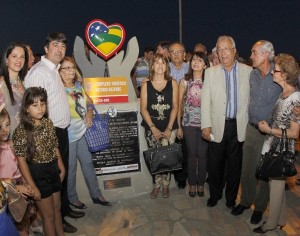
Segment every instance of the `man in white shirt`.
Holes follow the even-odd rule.
[[[42,87],[47,90],[48,100],[48,109],[49,117],[54,124],[59,144],[59,149],[66,171],[65,177],[62,183],[61,198],[61,213],[62,215],[64,232],[73,233],[77,231],[75,227],[65,221],[64,217],[67,216],[73,218],[78,218],[82,217],[86,214],[83,212],[74,211],[70,208],[67,193],[67,182],[69,151],[68,133],[67,128],[70,122],[70,114],[69,107],[64,87],[58,71],[60,67],[60,63],[65,56],[67,41],[66,36],[62,33],[53,32],[48,35],[46,39],[45,47],[44,47],[46,54],[42,56],[41,61],[33,66],[25,78],[25,88],[34,87]]]

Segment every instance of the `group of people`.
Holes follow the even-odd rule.
[[[64,232],[73,233],[78,230],[66,221],[65,217],[78,218],[83,217],[86,213],[77,210],[88,208],[85,204],[80,201],[76,189],[77,158],[79,160],[86,184],[93,202],[105,206],[111,206],[110,202],[106,201],[102,195],[84,134],[87,129],[92,126],[93,102],[76,78],[77,67],[73,58],[65,56],[67,44],[67,38],[63,33],[53,32],[47,36],[45,44],[45,56],[41,56],[41,61],[34,65],[34,58],[31,48],[27,45],[13,42],[8,45],[1,58],[0,83],[0,176],[1,182],[0,191],[0,216],[1,224],[0,235],[28,235],[34,232],[42,232],[46,235],[64,235]],[[7,210],[7,192],[4,185],[8,180],[14,184],[17,191],[27,198],[28,208],[21,222],[16,222]]]
[[[237,51],[234,39],[229,36],[220,36],[211,54],[207,55],[206,47],[199,42],[187,60],[184,44],[177,42],[162,41],[157,44],[155,53],[151,47],[145,49],[144,58],[139,60],[132,74],[137,96],[140,96],[140,110],[143,118],[142,125],[145,129],[145,138],[149,147],[165,146],[177,142],[182,143],[183,151],[183,169],[173,173],[179,188],[184,189],[189,184],[189,197],[204,197],[204,183],[208,182],[210,195],[207,203],[207,207],[214,207],[222,197],[225,188],[226,205],[234,216],[240,215],[253,204],[255,208],[250,221],[253,225],[259,223],[269,202],[269,215],[262,225],[253,230],[258,234],[286,225],[285,195],[285,178],[256,179],[255,170],[262,156],[282,136],[282,129],[286,129],[290,151],[294,152],[294,139],[299,138],[299,115],[295,112],[300,105],[300,96],[297,85],[300,72],[299,66],[295,58],[287,54],[280,54],[276,56],[271,42],[264,40],[256,41],[251,50],[252,67],[237,61]],[[108,206],[112,205],[102,195],[84,135],[87,129],[92,126],[93,101],[84,90],[77,76],[77,67],[73,57],[66,57],[67,37],[62,33],[53,32],[47,36],[45,44],[45,54],[35,66],[32,50],[28,45],[13,42],[6,49],[1,57],[0,79],[0,220],[7,223],[0,230],[0,235],[29,235],[29,229],[49,235],[62,235],[66,232],[71,233],[78,230],[66,221],[65,217],[80,218],[86,214],[80,210],[88,207],[80,201],[76,188],[77,159],[79,160],[85,181],[93,203]],[[22,221],[12,224],[13,218],[7,214],[7,195],[4,182],[8,179],[14,183],[18,191],[27,197],[28,209]],[[157,198],[161,188],[164,199],[170,196],[169,186],[171,178],[170,171],[153,175],[153,188],[150,194],[151,199]],[[241,202],[236,206],[236,198],[241,184]]]
[[[252,230],[257,233],[265,233],[278,227],[283,227],[286,223],[285,182],[286,178],[270,178],[266,180],[256,179],[255,172],[263,154],[269,151],[271,146],[277,143],[282,137],[282,129],[287,130],[288,150],[294,152],[294,145],[295,139],[299,138],[299,119],[300,93],[298,89],[298,80],[300,73],[299,65],[293,56],[286,54],[275,55],[274,48],[271,42],[264,40],[259,40],[252,46],[251,53],[252,67],[237,61],[237,51],[234,39],[229,36],[220,36],[217,40],[215,51],[218,58],[213,61],[208,58],[206,48],[201,44],[191,55],[189,61],[185,62],[186,51],[183,44],[178,42],[170,43],[162,42],[158,43],[156,53],[149,62],[149,76],[142,81],[140,96],[140,108],[143,119],[142,125],[145,129],[145,137],[149,147],[154,147],[167,145],[177,142],[182,142],[184,157],[182,170],[174,172],[174,176],[179,188],[185,188],[187,179],[189,186],[189,197],[204,196],[204,184],[207,180],[210,195],[207,202],[207,207],[214,207],[225,193],[226,205],[234,216],[240,215],[254,203],[254,209],[250,222],[257,225],[262,219],[263,214],[269,202],[269,214],[265,222],[260,226]],[[150,194],[151,199],[156,199],[162,187],[162,197],[168,198],[171,173],[165,172],[153,176],[153,188]],[[236,206],[237,193],[241,185],[241,202]]]

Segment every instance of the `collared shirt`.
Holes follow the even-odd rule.
[[[70,114],[68,102],[63,83],[59,74],[58,70],[60,67],[60,65],[56,65],[42,55],[41,61],[32,67],[28,73],[25,78],[25,88],[34,87],[43,87],[47,91],[48,99],[48,108],[49,116],[53,123],[55,127],[64,129],[69,125],[70,121]]]
[[[171,72],[170,76],[171,75],[173,79],[175,79],[178,83],[179,85],[180,80],[184,78],[186,73],[188,72],[189,67],[189,63],[183,62],[183,63],[180,69],[177,69],[173,63],[171,62],[169,62]]]
[[[7,178],[11,179],[15,179],[14,180],[19,178],[23,176],[22,175],[18,166],[18,162],[16,158],[15,153],[13,150],[13,147],[7,142],[2,145],[0,145],[0,152],[1,150],[0,159],[0,178],[3,179]]]
[[[234,119],[236,116],[238,108],[238,77],[237,79],[238,73],[238,65],[236,61],[234,65],[232,68],[229,72],[222,66],[224,72],[226,87],[226,118]]]
[[[282,89],[277,83],[273,82],[273,78],[271,72],[274,67],[273,62],[270,67],[270,71],[261,80],[261,73],[259,69],[255,69],[251,72],[250,77],[250,93],[249,116],[249,122],[257,125],[259,121],[266,120],[269,124],[270,120],[270,116],[273,109],[282,91]]]

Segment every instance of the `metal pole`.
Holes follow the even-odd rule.
[[[182,42],[182,0],[179,0],[179,42],[183,43]]]

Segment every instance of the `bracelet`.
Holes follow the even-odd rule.
[[[156,126],[152,123],[153,124],[149,125],[150,129]]]
[[[270,135],[272,135],[272,129],[271,127],[269,134]]]
[[[172,129],[168,127],[167,129],[171,132],[172,132]]]
[[[93,111],[94,107],[94,104],[88,104],[87,106],[87,110],[92,109]]]

